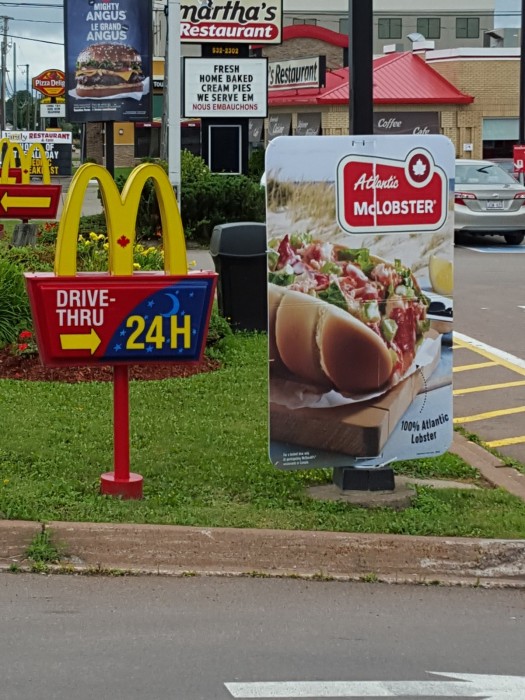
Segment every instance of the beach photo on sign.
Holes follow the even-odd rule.
[[[451,164],[445,138],[445,155],[419,148],[412,136],[393,139],[380,150],[384,137],[375,137],[357,149],[352,140],[342,137],[281,137],[270,143],[266,165],[269,305],[269,343],[271,459],[279,466],[296,467],[295,454],[303,461],[306,447],[309,466],[326,465],[327,451],[359,460],[381,461],[394,449],[395,457],[436,454],[442,451],[442,443],[451,437],[452,329],[452,231],[449,176]],[[400,419],[424,406],[418,422]],[[441,430],[425,430],[437,421]],[[441,139],[429,145],[444,148]],[[396,430],[403,425],[407,428],[396,437]]]

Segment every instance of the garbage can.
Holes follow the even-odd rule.
[[[226,318],[235,329],[267,331],[267,257],[266,224],[254,222],[241,222],[218,225],[213,230],[210,243],[210,252],[214,261],[215,269],[218,274],[217,291],[219,313]]]

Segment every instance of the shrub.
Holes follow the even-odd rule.
[[[5,258],[0,258],[0,344],[4,345],[13,343],[17,338],[20,329],[31,326],[31,316],[28,297],[26,292],[22,269]]]
[[[201,157],[194,155],[188,151],[181,151],[181,214],[186,238],[205,245],[209,244],[213,229],[217,224],[248,220],[262,222],[265,218],[265,194],[258,182],[244,176],[212,174]],[[141,196],[136,227],[137,241],[150,239],[159,234],[161,228],[160,213],[155,193],[153,181],[149,179],[146,183]],[[83,222],[80,233],[84,234],[94,230],[100,233],[106,233],[104,220],[95,223],[95,217],[91,217],[92,223],[86,232]],[[126,178],[122,174],[115,179],[118,189],[122,191]],[[163,161],[157,161],[167,172],[167,163]]]
[[[248,170],[248,176],[253,180],[258,183],[259,183],[265,169],[265,149],[255,149],[251,154],[249,159]]]

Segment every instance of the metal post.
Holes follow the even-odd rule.
[[[6,89],[7,67],[6,63],[7,51],[7,34],[9,17],[3,16],[3,34],[1,48],[1,75],[0,98],[1,105],[0,124],[0,130],[4,131],[6,127]]]
[[[127,365],[115,365],[113,369],[114,376],[113,381],[113,404],[114,456],[114,471],[101,474],[101,493],[106,495],[119,496],[125,499],[138,499],[142,498],[143,477],[138,474],[130,472],[129,421],[129,374]]]
[[[17,131],[18,117],[18,108],[17,85],[17,80],[16,73],[17,75],[16,52],[16,43],[13,43],[13,130]]]
[[[349,66],[350,88],[349,111],[349,133],[359,135],[373,133],[373,0],[349,0]]]
[[[180,7],[180,0],[168,0],[168,26],[169,48],[169,76],[166,70],[165,82],[170,82],[171,86],[168,92],[168,127],[167,131],[168,143],[168,173],[170,182],[173,187],[180,207],[181,165],[181,131],[180,127],[181,115],[181,52],[180,29],[181,18]]]
[[[349,0],[349,85],[350,89],[349,102],[349,134],[354,135],[373,135],[373,0]],[[395,487],[393,470],[389,467],[360,468],[350,467],[338,467],[333,469],[333,482],[341,491],[393,491]]]

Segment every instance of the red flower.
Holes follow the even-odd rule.
[[[18,350],[21,352],[25,351],[28,347],[28,344],[26,343],[21,343],[23,344],[18,344]]]
[[[32,334],[30,331],[24,330],[26,331],[22,331],[19,335],[19,339],[23,340],[32,338]]]

